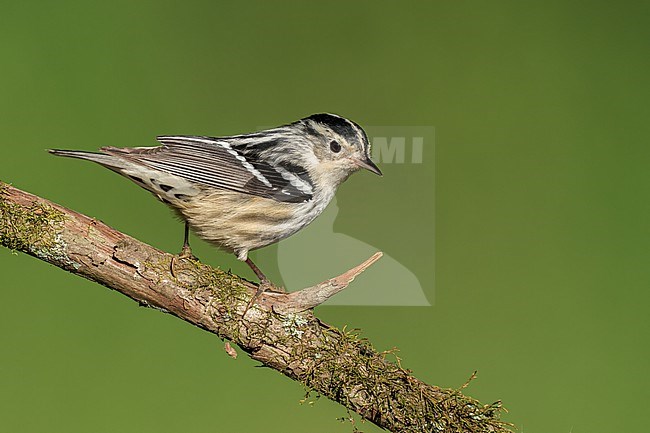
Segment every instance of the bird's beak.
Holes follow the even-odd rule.
[[[378,176],[383,176],[382,172],[381,171],[377,166],[369,157],[366,156],[362,159],[360,159],[354,158],[354,162],[360,167],[368,170],[375,174],[380,175]]]

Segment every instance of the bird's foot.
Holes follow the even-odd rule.
[[[262,279],[259,284],[257,288],[256,292],[252,297],[246,307],[241,317],[245,316],[249,309],[264,292],[283,293],[287,293],[283,287],[279,287],[273,284],[270,280],[266,279]]]
[[[198,257],[194,256],[191,249],[189,245],[183,245],[181,252],[177,255],[172,256],[170,264],[170,271],[172,276],[176,277],[176,271],[175,266],[176,268],[177,261],[189,259],[194,260],[198,260]]]
[[[267,279],[265,279],[260,281],[259,286],[258,284],[257,294],[260,294],[264,292],[284,293],[288,293],[284,287],[277,286]]]
[[[184,245],[181,251],[178,256],[179,259],[187,259],[198,260],[198,258],[197,257],[193,255],[191,247],[188,245]]]

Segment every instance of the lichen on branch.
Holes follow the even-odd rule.
[[[0,244],[14,251],[26,251],[46,261],[58,260],[66,262],[65,247],[59,233],[62,228],[65,217],[64,213],[43,202],[35,201],[29,206],[22,206],[7,199],[8,184],[0,182]]]

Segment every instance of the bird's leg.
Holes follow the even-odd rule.
[[[260,281],[260,286],[264,284],[268,284],[271,282],[270,281],[265,275],[254,263],[248,256],[245,261],[245,262],[253,271],[256,275]]]
[[[178,257],[181,259],[185,259],[194,257],[192,253],[191,248],[189,244],[189,225],[186,221],[185,223],[184,234],[184,242],[182,247],[181,252]]]
[[[270,291],[280,293],[285,293],[286,291],[282,288],[275,286],[255,264],[250,258],[246,258],[245,262],[253,271],[259,279],[260,281],[256,292],[249,302],[247,306],[244,311],[243,315],[244,317],[246,313],[261,294],[266,291]]]
[[[180,254],[177,256],[173,256],[170,263],[170,271],[175,278],[176,274],[175,269],[176,260],[187,259],[191,258],[196,259],[192,252],[191,248],[189,244],[189,224],[185,221],[184,236],[184,242]]]
[[[283,289],[275,286],[266,276],[255,264],[250,258],[247,258],[245,262],[253,271],[256,275],[260,281],[259,285],[258,292],[261,293],[268,290],[269,291],[284,293],[286,291]]]

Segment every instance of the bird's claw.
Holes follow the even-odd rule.
[[[181,252],[177,255],[172,256],[170,264],[170,271],[173,277],[177,276],[175,267],[178,260],[186,260],[184,259],[198,260],[197,256],[194,256],[191,249],[189,245],[183,245]]]
[[[270,280],[266,279],[261,281],[258,287],[257,294],[258,295],[264,292],[285,293],[286,293],[286,291],[284,287],[277,286],[273,284]]]
[[[279,287],[275,285],[268,279],[264,279],[260,281],[260,282],[257,288],[256,293],[252,296],[243,313],[242,317],[246,315],[246,314],[250,308],[261,295],[265,292],[282,293],[286,293],[286,291],[283,287]]]

